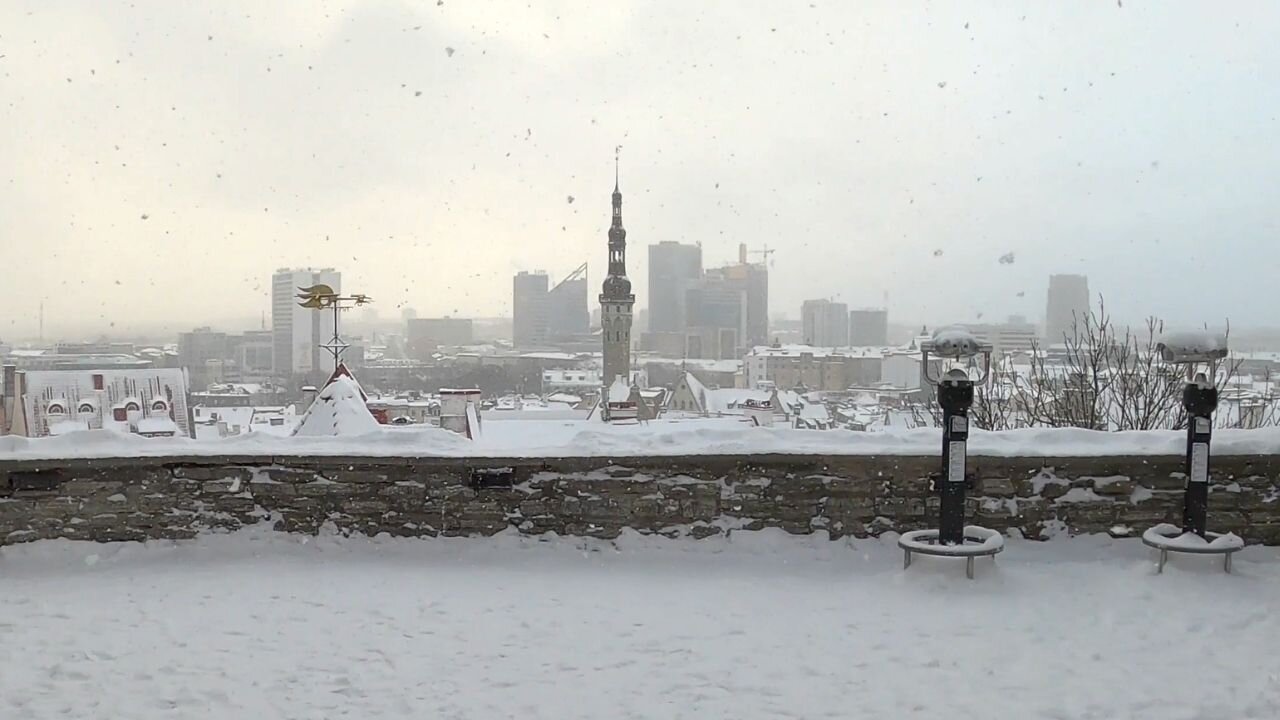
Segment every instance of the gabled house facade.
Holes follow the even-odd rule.
[[[8,430],[10,434],[28,437],[49,437],[81,430],[105,430],[151,437],[192,436],[187,406],[187,377],[184,370],[175,368],[146,368],[138,369],[64,370],[17,371],[14,384],[14,399]]]

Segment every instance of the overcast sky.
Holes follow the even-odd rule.
[[[560,276],[589,260],[593,289],[602,278],[615,146],[621,144],[629,270],[645,305],[647,244],[663,240],[702,242],[707,265],[736,258],[738,242],[773,249],[771,310],[796,315],[804,298],[830,296],[861,306],[889,302],[893,318],[938,322],[1043,315],[1048,274],[1080,271],[1123,317],[1157,314],[1185,324],[1230,317],[1237,324],[1279,324],[1280,225],[1280,7],[1272,2],[1044,2],[1008,3],[660,1],[530,2],[351,0],[344,2],[4,1],[0,18],[0,339],[32,334],[41,298],[46,304],[46,334],[214,323],[226,329],[268,310],[269,275],[276,266],[335,266],[344,274],[344,289],[372,294],[385,317],[408,305],[424,315],[509,315],[512,272],[540,268]]]

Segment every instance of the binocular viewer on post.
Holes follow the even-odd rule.
[[[930,339],[921,343],[922,367],[926,381],[935,386],[941,383],[953,384],[959,381],[985,382],[990,372],[991,356],[993,347],[990,343],[982,342],[967,329],[956,327],[948,327],[937,330]],[[978,356],[982,357],[980,377],[975,379],[969,377],[968,368]],[[944,371],[940,365],[936,367],[930,362],[931,356],[948,362],[952,367]]]
[[[943,411],[942,469],[931,488],[940,495],[938,527],[908,532],[901,536],[898,543],[904,552],[904,568],[910,566],[913,554],[966,558],[966,576],[972,579],[974,574],[974,558],[981,556],[993,556],[1003,549],[1003,537],[999,532],[978,526],[965,526],[965,498],[968,481],[966,469],[969,423],[968,412],[973,403],[975,383],[985,383],[989,375],[992,347],[964,328],[941,328],[921,346],[922,372],[927,382],[937,388],[937,400]],[[979,355],[982,359],[980,377],[975,380],[969,373]]]
[[[1225,358],[1229,352],[1225,335],[1202,332],[1181,332],[1164,335],[1157,344],[1156,348],[1165,362],[1176,364],[1214,363]]]
[[[1228,353],[1227,339],[1224,335],[1201,332],[1182,332],[1169,334],[1161,338],[1156,347],[1157,351],[1165,363],[1186,365],[1186,379],[1205,388],[1212,387],[1212,379],[1216,375],[1218,362],[1226,357]],[[1208,373],[1197,372],[1199,365],[1207,366]]]
[[[992,348],[966,329],[954,327],[937,330],[930,339],[921,343],[922,374],[927,382],[937,388],[936,399],[942,410],[942,468],[930,488],[940,496],[937,527],[911,531],[901,536],[898,543],[904,552],[904,568],[910,566],[913,554],[967,558],[966,576],[973,578],[975,557],[997,555],[1004,546],[1000,532],[965,524],[969,422],[968,414],[975,400],[975,385],[985,383],[990,375]],[[1212,415],[1219,401],[1216,383],[1219,362],[1229,355],[1226,336],[1204,332],[1168,333],[1155,347],[1164,363],[1186,366],[1186,382],[1183,394],[1183,408],[1186,415],[1186,478],[1182,527],[1161,522],[1143,533],[1143,542],[1161,552],[1158,571],[1162,571],[1170,552],[1223,555],[1226,572],[1231,572],[1231,555],[1244,545],[1234,534],[1209,532],[1206,527],[1210,476],[1210,445],[1213,427]],[[980,378],[971,376],[972,369],[980,366]]]

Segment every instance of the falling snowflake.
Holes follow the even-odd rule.
[[[567,201],[570,205],[571,204],[575,201],[575,197],[571,195],[570,195],[568,196],[567,197]]]
[[[1015,252],[1009,252],[1004,254],[999,257],[999,264],[1010,265],[1015,262]]]
[[[940,257],[944,254],[942,249],[935,249],[933,252],[933,256],[936,257]]]
[[[445,50],[447,56],[452,57],[455,52],[455,49],[451,47],[446,47]]]

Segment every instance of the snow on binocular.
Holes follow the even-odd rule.
[[[970,332],[962,328],[944,328],[935,332],[931,339],[925,343],[923,349],[930,354],[945,358],[962,359],[973,357],[981,353],[990,351],[990,346],[981,342]]]
[[[1183,332],[1170,334],[1162,338],[1156,347],[1164,361],[1172,363],[1195,363],[1216,361],[1226,357],[1228,350],[1226,336],[1203,332]]]

